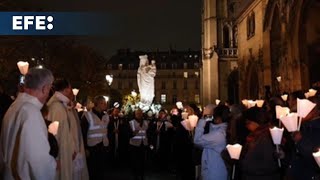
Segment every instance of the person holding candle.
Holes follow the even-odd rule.
[[[295,148],[296,150],[293,156],[290,167],[288,170],[288,177],[293,180],[304,180],[315,179],[320,178],[320,170],[317,164],[312,155],[313,152],[317,151],[320,147],[320,98],[317,96],[309,98],[309,100],[316,104],[312,111],[304,118],[302,123],[301,130],[293,134],[293,138],[295,142]]]
[[[242,177],[241,179],[246,180],[280,180],[280,170],[275,156],[276,148],[272,140],[269,129],[269,124],[270,122],[267,117],[266,112],[256,106],[245,111],[244,114],[246,128],[250,131],[250,134],[247,136],[245,145],[244,145],[240,159],[240,162]]]
[[[228,107],[224,105],[219,105],[214,109],[212,122],[210,125],[210,129],[208,134],[204,134],[204,128],[206,124],[206,119],[202,118],[199,122],[195,130],[194,143],[198,146],[202,147],[203,149],[201,164],[201,174],[204,180],[226,180],[228,176],[227,170],[224,162],[220,154],[226,146],[226,135],[227,123],[230,118],[230,111]]]

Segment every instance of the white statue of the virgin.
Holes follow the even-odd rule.
[[[137,76],[137,81],[139,89],[140,95],[140,101],[142,105],[147,110],[150,106],[152,103],[154,96],[154,88],[155,90],[154,83],[154,78],[156,74],[156,67],[155,62],[156,61],[152,60],[150,65],[149,66],[149,61],[147,55],[142,55],[144,56],[139,56],[140,60],[140,65],[138,69]]]

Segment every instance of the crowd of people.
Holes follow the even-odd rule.
[[[145,179],[146,164],[151,163],[157,170],[174,174],[178,180],[192,180],[196,179],[211,180],[225,180],[229,179],[246,180],[280,180],[285,179],[299,180],[320,179],[320,168],[311,154],[320,148],[320,102],[319,93],[308,99],[316,105],[310,113],[303,119],[300,131],[292,132],[285,130],[279,150],[274,145],[269,128],[279,125],[275,109],[275,105],[288,106],[292,111],[296,111],[296,98],[305,98],[302,93],[291,93],[287,102],[278,97],[272,97],[265,99],[263,107],[255,107],[247,108],[241,104],[222,103],[206,105],[202,113],[196,105],[186,105],[182,108],[174,107],[169,110],[162,109],[156,114],[151,111],[144,112],[140,109],[135,110],[134,116],[127,116],[117,107],[108,108],[106,99],[102,96],[98,95],[93,99],[94,107],[83,111],[78,111],[70,82],[65,79],[54,79],[52,73],[44,68],[31,68],[26,75],[23,87],[14,101],[10,106],[1,105],[1,110],[0,163],[0,174],[3,179],[60,179],[64,180],[79,179],[91,179],[96,180],[105,179],[107,173],[116,168],[130,168],[132,172],[132,179]],[[243,146],[239,160],[231,159],[225,145],[239,143]],[[183,125],[183,112],[189,115],[196,115],[199,119],[195,128],[190,130]]]

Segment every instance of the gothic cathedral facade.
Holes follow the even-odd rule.
[[[265,98],[267,92],[271,92],[274,95],[279,95],[285,92],[289,93],[300,90],[303,91],[315,86],[319,87],[320,77],[320,23],[317,19],[320,15],[320,0],[203,0],[202,23],[202,50],[201,83],[201,96],[203,104],[214,102],[215,99],[227,100],[238,103],[240,99],[248,98],[255,99]],[[281,77],[281,81],[277,80],[277,77]]]

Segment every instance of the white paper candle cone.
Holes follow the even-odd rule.
[[[181,123],[186,130],[190,131],[191,130],[190,123],[188,119],[181,121]]]
[[[254,107],[256,105],[256,101],[250,100],[248,100],[248,108]]]
[[[306,92],[305,94],[304,92],[305,98],[309,98],[310,96],[309,92]]]
[[[286,116],[284,116],[280,118],[280,120],[284,125],[289,132],[292,132],[297,131],[298,123],[298,114],[296,113],[290,113]]]
[[[264,104],[264,100],[256,100],[257,107],[260,107],[260,109],[263,105]]]
[[[284,129],[282,127],[281,129],[276,127],[272,128],[270,128],[270,132],[272,137],[272,139],[274,143],[274,144],[278,145],[282,143],[281,142],[283,134]]]
[[[246,107],[248,107],[248,100],[247,99],[243,99],[242,102],[242,104]]]
[[[281,82],[281,76],[279,76],[277,77],[276,78],[279,83]]]
[[[226,147],[231,158],[234,159],[238,160],[239,159],[242,148],[242,145],[238,144],[230,145],[229,143]]]
[[[191,129],[194,129],[196,127],[198,120],[198,116],[194,115],[192,115],[188,116],[188,117],[190,124]]]
[[[182,102],[177,102],[176,105],[178,109],[183,109],[183,105]]]
[[[77,95],[79,91],[80,90],[75,88],[73,89],[72,89],[74,96],[78,96]]]
[[[285,116],[290,113],[290,109],[287,107],[282,107],[278,105],[276,107],[276,118],[279,119],[284,116]]]
[[[26,75],[28,71],[29,65],[29,63],[27,62],[19,61],[17,64],[18,67],[20,72],[22,75]]]
[[[59,122],[57,121],[55,121],[51,123],[48,128],[48,132],[49,132],[54,135],[57,135],[59,126]]]
[[[285,94],[281,96],[281,97],[283,101],[287,101],[288,95],[289,94]]]
[[[312,97],[316,95],[317,91],[318,90],[313,89],[309,89],[309,97]]]
[[[299,99],[298,97],[297,102],[297,112],[298,116],[303,117],[301,118],[305,118],[312,110],[316,105],[316,104],[312,102],[307,99]]]
[[[188,113],[187,112],[182,112],[181,114],[183,120],[184,118],[184,120],[188,118]]]
[[[313,156],[319,167],[320,167],[320,150],[319,148],[318,152],[313,153]]]
[[[216,101],[216,105],[219,105],[221,101],[218,99],[214,100]]]

